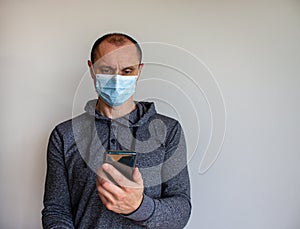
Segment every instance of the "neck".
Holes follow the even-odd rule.
[[[132,97],[123,104],[119,106],[115,107],[112,107],[108,105],[99,97],[98,100],[96,107],[97,111],[104,116],[107,117],[111,119],[116,119],[124,116],[128,114],[133,111],[136,107],[136,105]]]

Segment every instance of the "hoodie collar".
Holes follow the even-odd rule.
[[[112,122],[113,121],[119,123],[119,124],[131,127],[135,127],[143,125],[148,122],[151,117],[157,113],[153,102],[139,102],[135,101],[136,105],[136,109],[124,116],[113,120],[100,114],[96,109],[97,101],[97,99],[93,100],[88,101],[85,107],[85,111],[90,115],[95,117],[96,120],[100,120],[108,122]]]

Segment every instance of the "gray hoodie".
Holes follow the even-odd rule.
[[[99,114],[95,109],[97,100],[93,100],[88,102],[85,108],[85,113],[60,124],[52,131],[49,141],[47,155],[47,171],[44,198],[44,207],[42,211],[43,228],[139,228],[143,227],[150,228],[184,228],[191,214],[190,187],[186,156],[186,146],[183,131],[178,121],[157,113],[153,103],[141,102],[136,102],[136,109],[126,116],[113,120]],[[136,164],[142,175],[145,187],[143,200],[139,208],[134,212],[128,215],[118,214],[106,209],[99,198],[96,186],[96,172],[103,162],[103,153],[107,150],[133,150],[137,152],[137,159]]]

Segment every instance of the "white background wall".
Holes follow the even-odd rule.
[[[69,0],[55,1],[22,1],[9,0],[0,2],[0,66],[1,84],[0,96],[1,102],[0,187],[0,228],[41,228],[40,222],[45,171],[45,152],[49,134],[56,124],[71,117],[73,98],[79,82],[87,69],[86,64],[91,46],[96,38],[103,33],[113,31],[121,31],[129,33],[141,42],[152,41],[171,43],[187,49],[203,60],[213,72],[223,92],[228,115],[226,136],[222,151],[216,163],[204,174],[199,174],[198,169],[201,158],[197,152],[190,164],[192,184],[193,212],[187,228],[217,229],[221,228],[292,229],[300,228],[300,169],[299,165],[300,159],[299,141],[300,131],[300,62],[300,4],[298,0],[272,1],[134,1],[73,1]]]

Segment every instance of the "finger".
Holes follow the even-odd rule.
[[[108,191],[105,189],[105,185],[110,182],[104,182],[106,183],[100,184],[98,182],[97,188],[98,194],[100,198],[105,205],[110,202],[111,203],[115,203],[115,199],[113,195]]]
[[[111,194],[111,195],[116,197],[117,196],[121,193],[123,193],[123,192],[122,188],[109,180],[101,179],[103,178],[99,177],[97,179],[100,184],[102,189],[105,189],[105,191]]]
[[[108,201],[106,197],[102,195],[101,196],[98,192],[98,195],[100,199],[105,206],[108,204]]]
[[[110,201],[113,202],[114,200],[113,196],[110,192],[110,185],[116,186],[109,180],[105,180],[107,179],[100,177],[102,176],[97,176],[96,183],[96,187],[99,195],[102,201],[102,198],[105,198],[106,202]],[[103,173],[103,170],[101,169],[102,171],[97,170],[101,173],[99,173],[97,174]]]
[[[140,185],[143,185],[143,181],[142,176],[138,168],[136,168],[138,167],[134,168],[133,175],[132,177],[134,182]]]
[[[97,181],[98,179],[100,183],[103,183],[108,181],[111,182],[111,181],[107,176],[105,172],[104,172],[102,168],[99,168],[97,171]]]
[[[113,178],[120,188],[125,189],[136,188],[140,188],[141,185],[132,181],[128,179],[120,172],[115,168],[111,165],[106,163],[102,166],[105,171],[106,172]],[[115,187],[114,186],[114,190],[109,190],[115,193],[120,191]]]
[[[129,183],[129,180],[121,173],[115,168],[111,165],[106,163],[102,165],[102,167],[104,170],[106,172],[113,178],[118,185],[122,186]]]
[[[100,199],[104,206],[109,210],[111,210],[111,206],[113,206],[105,196],[99,194]]]

